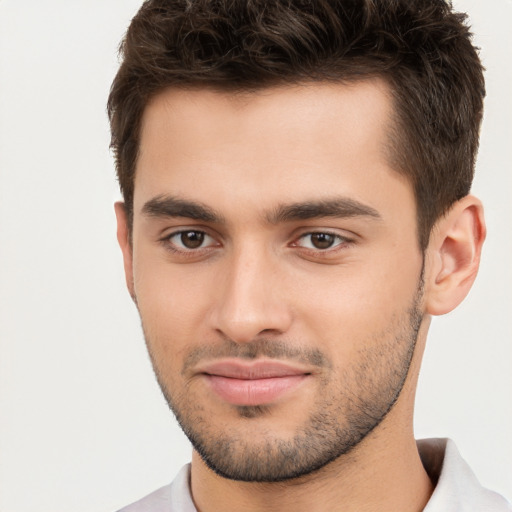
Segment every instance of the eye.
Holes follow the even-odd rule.
[[[209,247],[216,244],[214,239],[203,231],[193,230],[185,230],[173,233],[164,240],[176,248],[174,249],[189,251]]]
[[[302,235],[298,240],[295,245],[297,245],[304,248],[318,250],[326,250],[338,246],[347,241],[347,239],[341,236],[334,234],[326,232],[314,232]]]

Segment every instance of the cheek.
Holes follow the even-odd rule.
[[[207,314],[209,298],[204,281],[197,276],[192,265],[179,267],[179,272],[172,265],[160,258],[152,256],[147,258],[141,253],[138,258],[134,258],[134,282],[137,305],[143,326],[145,335],[150,348],[155,354],[169,362],[176,361],[186,348],[197,343],[204,337],[203,324]]]
[[[342,357],[350,353],[362,344],[378,344],[383,337],[388,335],[399,318],[408,318],[408,313],[416,298],[421,271],[421,258],[411,254],[408,260],[389,258],[386,265],[382,264],[382,257],[372,265],[355,265],[333,269],[327,276],[316,275],[314,280],[302,280],[295,308],[298,312],[297,317],[302,318],[301,329],[306,332],[309,330],[308,336],[320,336],[328,344],[332,343],[338,356]]]

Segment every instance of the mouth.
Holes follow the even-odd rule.
[[[244,406],[250,406],[267,405],[277,401],[293,391],[312,375],[305,369],[277,361],[260,360],[248,363],[240,360],[224,360],[202,366],[198,373],[204,378],[213,392],[223,400],[233,405]]]

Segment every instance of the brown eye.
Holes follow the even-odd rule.
[[[185,231],[180,233],[180,241],[183,246],[188,249],[196,249],[200,247],[204,242],[205,237],[205,233],[200,231]]]
[[[312,233],[310,236],[311,244],[314,248],[321,249],[327,249],[331,247],[334,243],[337,237],[328,233]]]
[[[190,255],[188,256],[209,254],[211,249],[220,247],[221,245],[214,237],[203,231],[192,229],[184,229],[173,232],[160,240],[166,249],[174,253],[179,253],[182,255]]]
[[[348,238],[332,233],[319,231],[305,234],[301,236],[295,245],[311,250],[324,251],[328,250],[349,242]]]

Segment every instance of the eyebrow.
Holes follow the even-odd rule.
[[[207,206],[198,202],[185,200],[173,196],[161,195],[151,199],[145,203],[142,209],[142,213],[151,217],[179,217],[188,218],[200,221],[214,223],[225,223],[224,217]]]
[[[327,217],[343,218],[358,217],[371,217],[379,220],[382,218],[378,211],[372,207],[350,198],[341,197],[316,201],[310,201],[278,206],[267,218],[270,223],[275,224],[282,222],[298,220],[304,220]]]
[[[342,197],[315,201],[307,201],[280,205],[266,215],[267,222],[274,224],[293,221],[329,217],[341,218],[360,217],[369,217],[377,219],[381,219],[379,212],[372,207],[350,198]],[[151,217],[177,217],[188,218],[204,222],[221,224],[226,223],[225,217],[204,204],[167,195],[161,195],[148,200],[142,208],[142,213]]]

